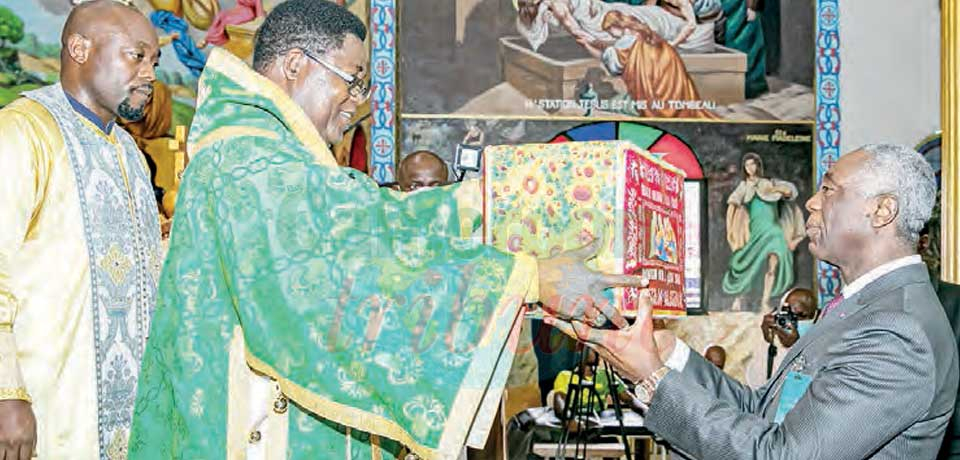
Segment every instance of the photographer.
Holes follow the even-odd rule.
[[[774,346],[774,335],[778,338],[781,345],[785,348],[791,347],[812,325],[816,320],[818,311],[817,306],[817,298],[813,292],[804,288],[794,288],[785,295],[778,311],[765,314],[761,327],[765,341]]]
[[[818,314],[817,296],[811,290],[803,288],[795,288],[788,291],[783,297],[778,309],[764,315],[761,325],[762,334],[767,344],[766,350],[759,348],[754,351],[754,358],[748,367],[746,373],[746,381],[749,386],[756,388],[764,384],[768,379],[772,369],[776,369],[782,359],[790,348],[816,321]]]

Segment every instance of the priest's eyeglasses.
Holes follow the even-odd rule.
[[[359,102],[365,102],[370,94],[370,87],[366,80],[357,76],[346,72],[305,50],[302,53],[324,67],[339,77],[347,84],[348,94]]]

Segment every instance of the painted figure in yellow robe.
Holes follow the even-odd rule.
[[[707,109],[695,109],[669,105],[671,101],[701,101],[698,91],[677,51],[644,23],[629,15],[613,10],[605,14],[602,23],[603,30],[613,37],[614,41],[591,40],[585,35],[578,36],[578,42],[597,58],[601,59],[606,69],[613,75],[621,75],[631,99],[642,104],[636,108],[638,116],[664,118],[718,118]]]
[[[93,1],[74,8],[67,20],[62,34],[61,83],[26,93],[0,112],[0,241],[0,458],[25,459],[34,454],[41,459],[125,459],[140,363],[147,335],[161,260],[157,205],[144,160],[133,138],[113,122],[117,118],[140,119],[155,77],[153,68],[159,58],[158,39],[148,20],[134,8],[112,1]]]

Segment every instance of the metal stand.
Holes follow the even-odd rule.
[[[562,413],[557,415],[563,426],[555,458],[560,459],[566,459],[568,445],[570,444],[571,426],[576,426],[576,434],[573,439],[573,459],[586,459],[587,445],[586,436],[590,430],[588,423],[589,416],[596,414],[592,403],[596,401],[603,401],[597,392],[595,384],[597,364],[590,365],[586,364],[586,346],[580,352],[575,374],[578,382],[575,382],[572,374],[568,388]],[[617,419],[619,423],[620,439],[625,451],[627,460],[635,459],[631,452],[623,421],[623,410],[617,392],[618,384],[621,380],[613,371],[610,365],[605,362],[605,369]],[[590,366],[593,377],[589,382],[585,380],[586,366]],[[583,443],[583,454],[579,451]]]
[[[774,361],[777,354],[777,347],[772,343],[768,346],[767,360],[766,379],[769,380],[772,374]]]

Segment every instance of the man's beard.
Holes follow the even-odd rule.
[[[145,115],[145,103],[139,107],[133,107],[130,102],[129,96],[122,101],[117,110],[117,115],[125,120],[133,122],[140,121]]]

